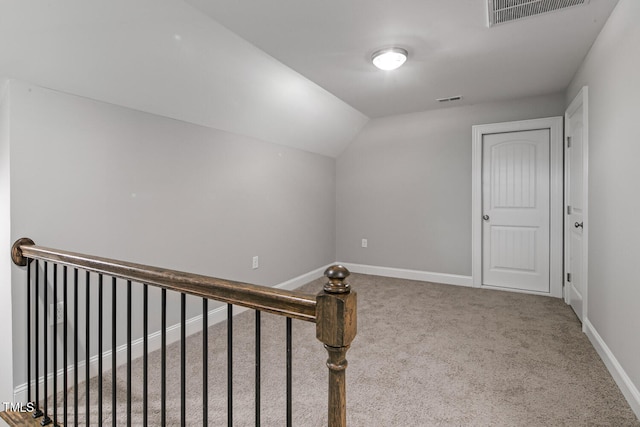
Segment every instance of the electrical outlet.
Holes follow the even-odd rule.
[[[64,319],[64,302],[62,301],[57,303],[57,305],[54,310],[54,304],[49,304],[49,311],[48,315],[49,321],[49,326],[53,326],[54,322],[58,324],[63,323]]]
[[[366,239],[362,239],[362,244],[361,242],[362,248],[367,248],[368,246],[368,240]]]
[[[258,256],[254,256],[252,260],[252,268],[255,269],[259,268],[259,258]]]

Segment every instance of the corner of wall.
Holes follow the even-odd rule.
[[[640,418],[640,363],[637,355],[640,348],[637,333],[640,323],[637,313],[640,308],[639,292],[635,286],[636,265],[628,261],[637,259],[640,254],[639,234],[629,227],[617,213],[635,211],[640,205],[640,198],[633,196],[638,176],[637,167],[638,147],[635,143],[637,107],[635,101],[640,94],[637,85],[633,85],[640,56],[637,46],[640,41],[640,27],[636,24],[640,18],[640,2],[633,0],[620,0],[611,13],[598,36],[565,91],[565,104],[567,108],[585,85],[589,87],[589,172],[589,245],[587,314],[584,320],[584,330],[636,415]]]
[[[11,226],[10,215],[11,211],[10,184],[10,112],[9,83],[8,79],[0,79],[0,244],[4,249],[11,246]],[[0,303],[0,324],[3,328],[3,339],[13,342],[12,323],[12,294],[11,283],[12,265],[9,256],[2,256],[0,260]],[[5,401],[12,401],[13,395],[13,361],[12,346],[0,346],[0,364],[3,368],[3,374],[0,378],[0,400]]]

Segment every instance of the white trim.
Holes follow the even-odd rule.
[[[321,267],[272,287],[279,289],[293,290],[322,276],[327,267],[334,263]],[[226,304],[208,312],[208,323],[210,327],[227,319]],[[186,335],[189,336],[202,331],[202,314],[186,320]],[[180,341],[181,327],[179,323],[167,327],[166,335],[167,345]],[[159,330],[148,335],[148,345],[149,353],[161,349],[161,334]],[[14,402],[27,402],[27,382],[14,388]],[[132,341],[132,360],[143,357],[143,337]],[[116,366],[127,364],[127,344],[116,347]],[[112,350],[103,351],[103,372],[109,371],[111,367]],[[90,377],[92,378],[98,375],[98,354],[90,357]],[[85,381],[85,360],[78,362],[78,382]],[[58,370],[58,391],[62,391],[64,368]],[[40,394],[44,394],[44,376],[41,376],[38,381]],[[234,316],[246,311],[245,307],[233,306]],[[73,366],[67,366],[67,374],[73,376]],[[53,373],[48,374],[49,385],[52,385]],[[50,394],[53,391],[50,386]]]
[[[274,286],[274,288],[290,290],[296,289],[314,280],[324,276],[324,273],[327,268],[332,265],[334,265],[337,263],[331,263],[324,266],[316,269]]]
[[[481,289],[486,289],[500,291],[519,293],[526,294],[534,295],[549,296],[549,292],[543,292],[539,291],[522,289],[512,288],[508,288],[496,286],[486,285],[482,285]]]
[[[550,238],[550,292],[543,294],[562,298],[563,268],[563,145],[563,117],[552,117],[547,118],[510,122],[479,125],[472,126],[472,283],[474,287],[483,287],[482,282],[482,148],[483,136],[487,134],[543,129],[550,129]],[[536,292],[526,292],[528,293],[541,294]],[[493,289],[510,290],[504,288]]]
[[[582,241],[583,245],[582,250],[583,254],[581,278],[583,283],[582,296],[582,319],[587,319],[588,304],[587,306],[588,294],[588,239],[589,233],[588,210],[588,172],[589,161],[588,151],[589,131],[588,120],[589,116],[588,111],[588,87],[584,85],[565,111],[565,133],[568,133],[568,117],[576,111],[581,105],[583,108],[583,179],[583,214],[582,218],[583,224],[587,224],[583,227]],[[570,227],[568,216],[566,213],[566,201],[564,202],[563,214],[565,219],[565,231],[567,234]],[[565,285],[564,301],[569,304],[569,287]],[[564,252],[565,260],[568,256],[568,247],[564,247]],[[569,189],[565,186],[565,194],[568,194]],[[563,282],[567,276],[563,274]],[[586,326],[583,323],[583,331]],[[565,243],[569,240],[565,238]]]
[[[613,378],[628,402],[636,416],[640,419],[640,391],[634,384],[605,342],[594,327],[586,317],[583,323],[583,330],[587,336],[605,364]]]
[[[12,230],[11,217],[11,142],[10,127],[11,123],[10,110],[10,84],[5,79],[0,79],[0,244],[4,248],[10,248],[12,244],[11,235]],[[2,296],[0,303],[0,323],[3,329],[3,341],[9,344],[0,349],[0,362],[3,372],[0,376],[0,401],[10,398],[14,379],[13,370],[13,364],[16,358],[13,354],[11,345],[15,332],[13,328],[12,285],[12,277],[17,273],[9,256],[5,253],[0,260],[0,292]]]
[[[471,287],[472,283],[470,276],[431,272],[425,271],[386,267],[347,263],[339,263],[354,273],[368,274],[380,276],[422,281],[446,284]]]

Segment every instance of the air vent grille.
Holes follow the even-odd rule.
[[[437,98],[436,101],[440,102],[444,102],[457,101],[462,99],[462,96],[458,95],[458,96],[447,97],[441,98]]]
[[[488,0],[488,15],[489,27],[496,25],[537,15],[555,11],[566,8],[588,4],[589,0]]]

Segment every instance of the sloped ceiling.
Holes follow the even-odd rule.
[[[443,107],[434,98],[463,95],[462,105],[552,93],[565,89],[618,0],[591,0],[588,5],[487,29],[485,0],[324,0],[250,0],[111,0],[107,1],[65,0],[0,0],[0,78],[15,78],[42,86],[330,156],[337,156],[370,118]],[[380,72],[368,61],[374,49],[395,44],[409,49],[409,63],[394,72]]]
[[[330,156],[338,155],[369,119],[363,114],[182,1],[176,0],[114,0],[104,1],[66,0],[51,1],[33,0],[1,0],[0,5],[0,77],[18,79],[42,86],[165,116]]]

